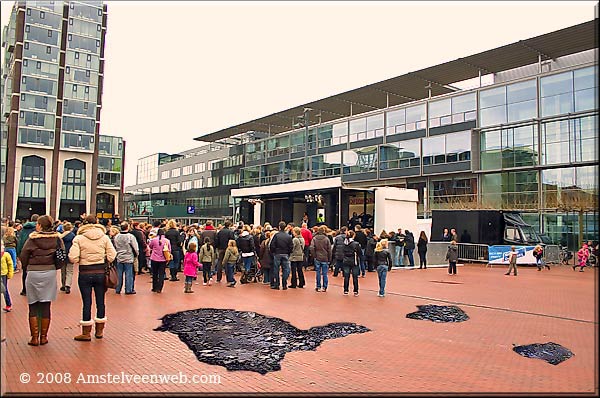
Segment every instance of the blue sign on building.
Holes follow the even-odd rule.
[[[187,214],[195,214],[195,206],[191,205],[193,206],[187,206]]]

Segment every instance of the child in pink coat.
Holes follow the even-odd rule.
[[[185,288],[184,293],[193,293],[192,288],[192,283],[196,276],[198,269],[202,269],[202,265],[198,262],[198,256],[196,252],[197,246],[196,242],[190,242],[188,246],[187,252],[184,257],[184,268],[183,270],[185,278]]]
[[[577,253],[578,258],[579,262],[580,272],[583,272],[585,266],[586,266],[589,255],[588,247],[586,243],[584,243]],[[576,266],[573,266],[574,271]]]

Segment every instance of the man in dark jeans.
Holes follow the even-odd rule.
[[[367,240],[368,240],[366,234],[362,230],[361,224],[357,224],[355,228],[355,235],[354,240],[360,244],[361,252],[360,258],[359,260],[361,277],[365,278],[366,267],[365,248],[366,250]]]
[[[286,223],[282,220],[279,224],[279,231],[271,240],[269,248],[270,251],[273,255],[273,273],[274,271],[272,289],[280,290],[280,275],[279,273],[280,267],[283,267],[283,279],[281,283],[283,290],[287,290],[287,280],[291,272],[289,257],[293,249],[293,239],[286,231]]]
[[[355,231],[347,231],[345,241],[344,239],[343,258],[344,290],[344,295],[348,295],[349,291],[349,282],[350,274],[352,274],[353,279],[354,297],[359,295],[358,277],[360,270],[360,258],[362,254],[362,251],[359,243],[354,240],[355,236]]]
[[[344,242],[347,229],[344,225],[340,230],[340,233],[334,238],[332,250],[332,257],[335,262],[333,277],[338,277],[339,272],[342,268],[343,262],[343,254]]]
[[[231,225],[231,221],[226,221],[223,228],[217,232],[215,239],[215,245],[217,249],[218,253],[218,260],[216,265],[217,283],[221,282],[223,270],[223,266],[222,262],[228,245],[229,240],[235,240],[234,231],[230,230]]]

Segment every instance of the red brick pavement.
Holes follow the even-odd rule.
[[[238,285],[233,290],[219,283],[209,287],[194,284],[195,294],[183,294],[183,282],[166,282],[162,295],[150,293],[149,275],[137,277],[135,296],[116,295],[112,289],[107,295],[107,323],[104,339],[85,343],[73,341],[81,314],[80,294],[75,288],[70,296],[61,292],[52,306],[52,320],[48,346],[29,347],[26,297],[20,296],[20,273],[9,284],[14,303],[12,312],[4,316],[2,326],[8,339],[2,346],[2,393],[85,393],[96,392],[113,393],[138,392],[163,394],[173,392],[221,393],[228,392],[402,392],[415,393],[530,392],[543,393],[558,392],[598,394],[597,375],[597,270],[589,269],[581,273],[566,267],[554,267],[549,271],[520,267],[518,276],[504,276],[505,267],[485,268],[482,264],[458,267],[458,276],[449,276],[444,268],[421,270],[396,270],[388,274],[386,298],[377,298],[377,276],[373,272],[360,279],[360,297],[342,295],[342,277],[331,278],[327,294],[314,292],[315,272],[307,272],[308,283],[305,289],[274,291],[260,284]],[[160,323],[159,318],[168,313],[201,307],[247,310],[281,318],[302,329],[334,322],[354,322],[371,328],[371,332],[323,342],[315,351],[289,352],[281,363],[282,369],[265,375],[246,371],[229,371],[219,366],[204,364],[173,334],[153,331]],[[79,374],[109,374],[149,375],[153,374],[220,375],[220,384],[134,384],[76,384]],[[512,345],[550,342],[560,343],[575,353],[574,357],[556,366],[538,360],[521,357],[512,351]],[[404,315],[417,310],[417,304],[458,304],[471,318],[466,322],[451,324],[408,319]],[[38,383],[37,373],[70,372],[71,383]],[[27,385],[18,380],[23,371],[32,375]]]

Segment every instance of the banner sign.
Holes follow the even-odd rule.
[[[488,251],[488,258],[490,264],[509,264],[509,256],[511,249],[511,245],[496,245],[494,246],[489,246]],[[515,246],[517,254],[517,264],[535,264],[536,262],[533,252],[535,246]]]

